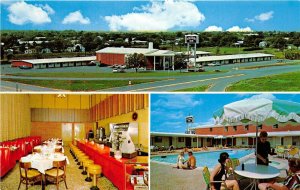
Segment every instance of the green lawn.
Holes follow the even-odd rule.
[[[200,86],[196,87],[188,88],[183,89],[175,90],[175,92],[204,92],[211,86],[209,85],[203,85],[205,86]]]
[[[1,79],[3,80],[7,80],[7,81],[23,83],[33,85],[45,87],[50,88],[67,90],[74,91],[92,91],[111,88],[125,86],[129,85],[127,80],[98,80],[94,81],[80,80],[39,80],[17,79]],[[137,84],[157,81],[159,80],[146,80],[142,79],[144,80],[131,80],[132,85]]]
[[[145,77],[166,77],[171,76],[169,77],[180,76],[199,75],[203,75],[215,73],[223,73],[228,71],[214,72],[216,71],[196,72],[177,72],[179,71],[171,72],[158,72],[150,71],[148,72],[140,72],[136,73],[132,72],[124,73],[100,73],[76,72],[58,72],[38,73],[20,73],[12,74],[10,75],[19,76],[42,77],[51,77],[55,78],[59,77],[66,78],[122,78]]]
[[[294,72],[276,75],[272,75],[270,76],[251,79],[239,81],[239,82],[233,84],[226,88],[226,91],[235,91],[233,92],[242,91],[300,91],[300,72],[298,71],[299,72]]]
[[[243,70],[252,69],[256,69],[269,67],[280,66],[295,65],[300,64],[300,62],[290,62],[288,63],[277,63],[268,65],[252,66],[245,67],[241,67],[238,69],[242,70],[245,69]]]

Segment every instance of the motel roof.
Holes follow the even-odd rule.
[[[38,59],[22,60],[12,60],[15,61],[21,61],[33,64],[33,65],[38,64],[56,63],[73,62],[79,62],[92,61],[96,60],[96,56],[89,56],[87,57],[74,57],[58,58],[54,58],[42,59]]]
[[[203,135],[193,134],[177,133],[160,132],[151,132],[151,136],[165,136],[180,137],[212,137],[212,138],[218,135]]]
[[[217,138],[221,135],[212,135],[194,134],[176,133],[158,132],[151,132],[151,136],[159,136],[176,137],[200,137],[213,138]],[[277,132],[268,132],[268,136],[271,137],[281,137],[296,136],[300,136],[300,131],[281,131]],[[255,137],[256,135],[256,133],[246,133],[246,134],[228,135],[223,136],[223,138],[241,137]]]
[[[196,58],[196,62],[204,62],[217,61],[230,60],[237,59],[254,58],[268,57],[272,57],[275,55],[270,54],[258,53],[254,53],[252,54],[241,54],[229,55],[213,56],[208,56]],[[194,60],[194,58],[191,58],[191,60]]]
[[[171,56],[175,55],[175,52],[168,50],[148,49],[150,48],[133,48],[115,47],[106,47],[106,48],[96,51],[96,53],[100,53],[117,54],[132,54],[134,53],[143,54],[146,56]]]
[[[271,137],[280,137],[295,136],[300,136],[300,131],[281,131],[277,132],[268,132],[268,136]],[[247,134],[244,134],[230,135],[226,137],[256,137],[256,133],[245,133]]]

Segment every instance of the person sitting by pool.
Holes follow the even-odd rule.
[[[269,189],[276,190],[289,190],[300,189],[300,159],[296,158],[293,158],[289,160],[289,170],[291,174],[287,176],[283,184],[277,183],[260,183],[258,186],[260,190],[265,190]]]
[[[177,167],[178,169],[182,169],[186,166],[184,165],[185,163],[184,153],[182,150],[178,156],[177,161]]]
[[[188,159],[186,163],[183,167],[183,169],[195,169],[196,167],[196,158],[194,156],[192,151],[188,151],[189,158]]]
[[[237,181],[235,180],[226,180],[226,168],[225,164],[229,161],[229,154],[226,152],[222,152],[218,161],[219,162],[211,173],[210,177],[210,181],[222,181],[223,176],[225,176],[225,180],[224,183],[226,184],[227,188],[231,188],[234,190],[239,190],[239,186]],[[220,183],[211,183],[211,190],[220,190],[222,184]]]
[[[257,164],[264,165],[268,165],[269,163],[268,154],[272,153],[271,152],[271,149],[270,142],[267,141],[268,135],[269,134],[265,131],[261,131],[259,136],[259,140],[257,144]]]

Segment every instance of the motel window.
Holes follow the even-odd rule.
[[[244,127],[245,131],[248,131],[249,129],[249,125],[245,125]]]
[[[276,129],[279,127],[278,124],[274,124],[276,125],[272,125],[274,126],[271,128]]]
[[[233,130],[236,131],[237,131],[237,126],[233,126]]]
[[[162,137],[158,136],[155,137],[155,142],[157,143],[161,143],[162,141]]]
[[[184,142],[184,137],[178,137],[178,142]]]
[[[213,130],[213,128],[210,128],[210,132],[214,131]]]
[[[228,127],[225,127],[224,129],[227,133],[228,131]]]
[[[193,138],[193,142],[197,142],[197,138]]]
[[[292,139],[292,145],[295,146],[300,146],[300,137],[298,136],[293,136]]]

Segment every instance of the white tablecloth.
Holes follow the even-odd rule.
[[[62,146],[58,145],[37,145],[39,146],[35,146],[34,149],[40,149],[41,151],[47,153],[45,152],[50,153],[54,153],[56,148],[62,148],[62,153],[64,153],[64,148]]]
[[[30,154],[25,157],[22,157],[21,160],[23,162],[31,162],[31,168],[37,169],[39,171],[43,174],[45,174],[45,171],[52,168],[53,166],[53,161],[61,161],[65,159],[66,159],[67,164],[69,164],[69,159],[65,155],[58,153],[54,153],[49,155],[37,154]]]

